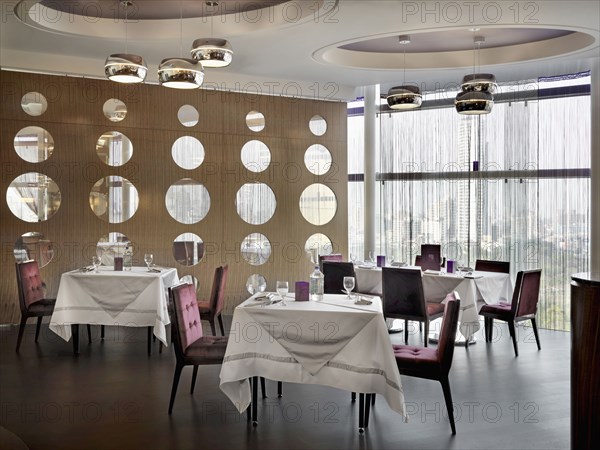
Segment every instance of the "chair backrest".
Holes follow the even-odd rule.
[[[510,262],[503,261],[481,260],[477,259],[475,265],[475,271],[482,271],[502,273],[510,273]]]
[[[541,269],[522,271],[518,273],[517,282],[517,286],[514,288],[516,293],[518,289],[518,296],[517,305],[513,304],[512,309],[515,313],[515,317],[535,316],[537,309],[537,305],[539,298],[539,294],[541,275]]]
[[[402,268],[382,267],[382,291],[385,317],[396,318],[404,318],[410,320],[428,320],[427,311],[423,290],[422,275],[420,269],[406,269]]]
[[[346,276],[355,277],[355,285],[354,292],[359,292],[354,269],[353,263],[349,262],[345,262],[323,261],[324,287],[324,293],[329,294],[341,294],[344,289],[343,282],[343,278]]]
[[[321,271],[323,271],[323,261],[343,262],[343,258],[342,254],[336,254],[338,253],[335,254],[323,255],[319,255],[319,266]]]
[[[441,264],[441,245],[437,244],[421,244],[421,260],[420,265],[423,269],[440,270]]]
[[[447,294],[445,301],[446,301],[439,338],[437,351],[439,363],[444,371],[449,371],[451,367],[455,345],[455,341],[456,337],[460,307],[460,299],[455,291],[454,293]]]
[[[170,294],[172,310],[171,311],[171,319],[173,330],[173,338],[176,351],[183,353],[194,342],[203,336],[202,327],[195,290],[192,284],[185,283],[170,288]]]
[[[214,310],[214,314],[216,315],[220,314],[224,307],[225,292],[225,288],[227,280],[228,272],[228,265],[220,267],[220,273],[218,285],[218,290],[215,302]]]
[[[194,264],[194,249],[195,243],[192,241],[174,241],[173,244],[173,251],[175,260],[180,264],[189,266]]]
[[[216,311],[217,302],[219,293],[220,283],[222,275],[222,270],[223,270],[222,266],[218,266],[214,272],[213,280],[211,289],[211,293],[209,299],[209,307],[213,313]]]
[[[22,311],[26,311],[30,305],[45,298],[45,287],[40,275],[38,262],[34,260],[24,262],[16,263],[16,272],[20,307]]]
[[[421,265],[421,255],[415,255],[415,264],[413,265],[418,266],[420,267]]]

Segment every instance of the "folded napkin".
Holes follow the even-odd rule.
[[[256,295],[253,300],[256,301],[264,301],[274,299],[272,298],[277,297],[275,294],[271,293],[262,293]]]
[[[150,272],[157,273],[161,273],[161,270],[157,268],[152,267],[152,268],[149,269]]]
[[[407,263],[405,262],[392,262],[391,265],[393,267],[406,267],[407,265]]]
[[[88,272],[94,270],[94,267],[92,266],[85,266],[87,267],[82,267],[78,270],[81,272]]]
[[[441,271],[431,270],[432,269],[428,269],[424,271],[424,273],[432,275],[440,275]]]
[[[374,302],[371,302],[373,301],[363,297],[359,297],[354,303],[354,304],[359,305],[370,305]]]
[[[372,269],[377,267],[374,265],[361,264],[357,266],[359,267],[357,268],[366,269]]]

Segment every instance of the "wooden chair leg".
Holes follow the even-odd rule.
[[[356,400],[356,392],[352,392],[351,395],[351,402],[355,402]]]
[[[534,334],[535,337],[538,350],[542,350],[541,349],[539,338],[538,331],[535,318],[532,318],[531,321]]]
[[[257,417],[257,413],[258,381],[258,377],[254,376],[256,377],[252,377],[252,418],[253,426],[257,426],[258,424]]]
[[[149,326],[147,328],[147,351],[148,355],[151,355],[152,353],[152,341],[153,331],[153,327]]]
[[[169,416],[171,414],[179,382],[182,371],[182,370],[184,366],[178,363],[177,364],[175,370],[172,387],[170,400],[169,405],[168,412]]]
[[[198,365],[194,365],[193,367],[193,371],[192,378],[190,394],[193,394],[194,392],[198,370]]]
[[[279,381],[277,383],[277,392],[278,398],[281,398],[282,396],[282,383],[283,382]]]
[[[73,349],[74,355],[80,354],[79,353],[79,324],[72,324],[71,326],[73,342]]]
[[[91,325],[89,324],[88,323],[86,327],[87,331],[88,339],[88,344],[90,344],[92,343],[91,330]]]
[[[218,319],[219,325],[221,332],[222,336],[225,336],[224,327],[223,323],[222,316],[223,315],[219,314]]]
[[[359,397],[359,433],[363,433],[364,431],[364,423],[365,407],[364,402],[365,404],[365,394],[360,392]]]
[[[366,394],[365,411],[364,427],[367,428],[369,424],[370,408],[372,400],[375,394],[369,394]]]
[[[516,332],[515,328],[515,324],[513,321],[509,321],[508,324],[510,335],[511,335],[515,354],[518,358],[518,346]]]
[[[101,340],[104,340],[105,336],[105,326],[103,325],[101,325],[101,334],[100,336]]]
[[[212,333],[213,336],[217,336],[215,327],[214,318],[210,319],[209,321]]]
[[[17,339],[16,352],[19,352],[19,350],[23,335],[25,327],[27,320],[27,316],[22,315],[19,327],[18,337]]]
[[[427,347],[428,347],[428,341],[429,325],[429,321],[425,321],[424,326],[424,346]],[[421,322],[418,323],[421,325]]]
[[[36,344],[38,342],[39,334],[42,322],[43,317],[41,316],[39,316],[37,320],[36,331],[35,338],[35,340]]]
[[[405,345],[409,344],[408,343],[408,320],[405,320],[404,326],[405,336]]]
[[[456,435],[456,430],[454,417],[453,410],[452,399],[449,382],[447,376],[439,380],[442,386],[445,401],[449,419],[453,435]]]
[[[371,405],[375,405],[375,401],[376,395],[377,394],[373,393],[371,395]]]

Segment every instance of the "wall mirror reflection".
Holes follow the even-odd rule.
[[[128,180],[120,176],[114,176],[110,175],[97,181],[92,188],[89,195],[89,203],[94,214],[101,219],[110,223],[121,223],[131,218],[137,210],[139,202],[138,192],[134,185]]]
[[[31,116],[39,116],[43,114],[47,109],[48,105],[47,101],[44,95],[38,92],[28,92],[22,97],[21,102],[21,106],[24,112]]]
[[[246,116],[246,123],[249,129],[255,132],[258,132],[263,130],[265,126],[265,118],[263,114],[257,111],[250,111]]]
[[[194,107],[190,105],[184,105],[179,108],[177,115],[179,121],[183,126],[188,127],[193,127],[198,123],[199,119],[199,115],[198,110]]]
[[[120,122],[126,117],[127,113],[127,107],[124,102],[120,100],[115,98],[111,98],[104,103],[103,108],[103,112],[107,119],[113,122]]]
[[[316,251],[318,255],[328,255],[333,253],[333,245],[329,237],[321,233],[317,233],[310,236],[307,240],[305,244],[305,252]]]
[[[101,135],[96,144],[96,152],[101,161],[110,166],[121,166],[128,162],[132,156],[133,150],[132,144],[129,138],[122,133],[117,131],[110,131]]]
[[[201,165],[205,156],[205,151],[201,142],[193,136],[181,136],[172,144],[172,158],[179,167],[189,170],[195,169]]]
[[[209,212],[211,201],[209,193],[205,186],[201,183],[190,178],[184,178],[171,185],[166,193],[165,202],[167,210],[172,217],[179,222],[185,224],[192,224],[201,221]]]
[[[318,115],[314,115],[309,122],[309,128],[312,133],[317,136],[323,136],[327,130],[327,122],[322,116]]]
[[[305,165],[310,172],[316,175],[321,175],[325,174],[330,170],[332,162],[331,154],[327,148],[320,144],[314,144],[307,149],[304,156],[304,161]]]
[[[266,280],[264,276],[259,274],[251,274],[247,280],[246,284],[246,288],[249,293],[252,294],[260,292],[265,292],[267,284]]]
[[[16,240],[13,251],[16,262],[23,262],[29,260],[36,260],[41,268],[49,263],[54,257],[55,253],[54,248],[54,244],[45,238],[44,234],[37,232],[26,232]]]
[[[260,233],[252,233],[245,237],[241,244],[241,254],[244,260],[250,264],[256,266],[261,265],[267,262],[271,254],[271,245],[267,237]]]
[[[198,264],[202,259],[204,255],[204,243],[200,237],[193,233],[182,233],[174,239],[172,246],[172,251],[175,261],[180,264],[186,266],[192,266]]]
[[[52,155],[54,148],[54,141],[50,133],[43,128],[36,126],[29,126],[20,130],[14,138],[14,147],[16,152],[23,160],[34,163],[45,161]]]
[[[9,208],[14,215],[20,219],[27,222],[41,222],[49,219],[58,211],[61,201],[61,194],[58,185],[50,178],[43,174],[35,172],[31,172],[20,175],[11,182],[6,193],[6,198]]]
[[[307,187],[302,193],[300,199],[300,210],[304,218],[310,223],[314,225],[324,225],[331,221],[335,215],[337,208],[337,200],[335,194],[327,185],[316,183]]]

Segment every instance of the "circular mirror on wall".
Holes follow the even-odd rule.
[[[117,131],[110,131],[101,135],[98,139],[96,145],[96,152],[101,161],[110,166],[121,166],[128,162],[132,156],[133,150],[132,144],[128,137],[122,133]]]
[[[305,165],[310,172],[316,175],[322,175],[326,173],[330,170],[332,162],[331,154],[327,148],[320,144],[314,144],[307,149],[304,156],[304,161]]]
[[[53,259],[55,254],[54,249],[54,245],[51,241],[47,240],[43,234],[38,232],[28,232],[19,237],[15,242],[13,252],[16,262],[22,262],[30,260],[36,260],[41,268],[46,265]]]
[[[38,92],[28,92],[22,97],[21,102],[21,106],[24,112],[31,116],[39,116],[43,114],[47,109],[48,105],[47,101],[44,95]]]
[[[103,178],[97,181],[92,188],[89,195],[89,203],[94,214],[101,219],[110,223],[121,223],[131,218],[137,210],[139,203],[138,191],[130,181],[120,176],[111,175]]]
[[[61,201],[61,193],[56,183],[50,178],[43,174],[35,172],[31,172],[20,175],[10,183],[6,193],[6,200],[9,208],[14,215],[20,219],[27,222],[41,222],[49,219],[58,211]]]
[[[102,265],[109,266],[114,266],[114,256],[123,256],[127,247],[132,253],[133,257],[135,254],[133,245],[129,239],[124,234],[117,232],[111,232],[106,235],[101,236],[96,247],[96,253],[101,259]]]
[[[241,155],[241,159],[245,168],[252,172],[261,172],[267,169],[271,160],[271,153],[268,147],[263,142],[256,140],[251,140],[242,146]]]
[[[265,292],[267,284],[265,277],[259,274],[251,274],[247,280],[246,284],[246,288],[248,292],[252,295],[259,292]]]
[[[307,187],[302,193],[300,197],[300,210],[304,218],[310,223],[314,225],[324,225],[331,221],[335,215],[337,207],[337,200],[333,191],[327,185],[316,183]]]
[[[189,170],[195,169],[201,165],[204,159],[205,155],[204,147],[200,141],[194,137],[190,136],[182,136],[176,140],[172,146],[172,158],[179,167]]]
[[[318,255],[328,255],[333,253],[333,245],[330,239],[325,235],[321,233],[317,233],[310,236],[307,240],[305,244],[305,251],[309,252],[316,249]]]
[[[317,136],[323,136],[327,130],[327,123],[323,117],[319,115],[314,115],[309,122],[309,128],[312,133]]]
[[[205,186],[197,181],[190,178],[184,178],[171,185],[166,193],[165,202],[167,210],[172,217],[179,222],[185,224],[191,224],[196,223],[205,218],[210,208],[211,201],[209,193]]]
[[[253,225],[258,225],[266,223],[274,215],[276,207],[276,199],[274,194],[270,187],[263,183],[246,183],[240,187],[236,195],[236,209],[239,216],[246,222]]]
[[[267,262],[271,254],[271,245],[268,239],[262,233],[252,233],[245,237],[241,244],[241,254],[244,260],[250,264],[256,266],[261,265]]]
[[[265,118],[263,114],[257,111],[250,111],[246,116],[246,123],[249,129],[255,132],[258,132],[263,130],[265,126]]]
[[[120,100],[115,98],[111,98],[104,103],[103,108],[103,112],[106,118],[112,122],[120,122],[126,117],[127,113],[127,107],[124,102]]]
[[[179,121],[183,126],[188,127],[193,127],[198,123],[199,119],[199,114],[196,108],[190,105],[184,105],[179,108],[177,115]]]
[[[200,237],[193,233],[182,233],[173,241],[172,250],[175,261],[180,264],[186,266],[192,266],[198,264],[204,256],[204,243]]]
[[[45,161],[51,156],[54,149],[54,142],[50,133],[43,128],[36,126],[29,126],[20,130],[14,138],[14,147],[16,152],[23,160],[34,163]]]

